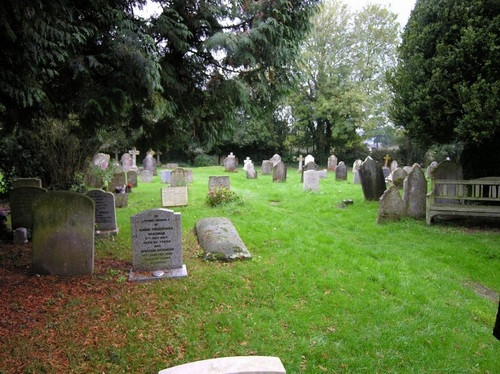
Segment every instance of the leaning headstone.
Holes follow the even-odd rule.
[[[122,189],[125,185],[126,187],[126,174],[122,172],[120,173],[114,173],[111,179],[108,183],[108,191],[112,192],[116,192],[117,188]]]
[[[18,178],[13,182],[12,186],[13,188],[28,187],[35,187],[42,188],[42,183],[41,179],[37,178]]]
[[[138,178],[137,171],[133,170],[129,170],[126,175],[127,175],[127,184],[129,184],[133,187],[137,187],[138,186],[138,182],[137,180]]]
[[[272,175],[273,165],[272,161],[268,160],[264,160],[263,162],[262,160],[261,170],[261,174],[264,175]]]
[[[315,170],[306,170],[308,171],[304,171],[303,178],[303,190],[306,191],[319,191],[319,172]]]
[[[143,160],[143,165],[145,170],[147,170],[151,171],[152,175],[157,175],[157,162],[155,158],[153,157],[154,155],[154,151],[150,150],[149,149],[146,156]]]
[[[186,173],[184,169],[182,168],[177,168],[171,172],[170,181],[170,187],[182,187],[187,186],[188,182],[187,183]]]
[[[286,165],[282,162],[284,161],[279,161],[273,168],[273,182],[285,182],[287,177],[287,170]]]
[[[353,184],[359,184],[361,183],[359,173],[359,169],[363,161],[359,159],[357,159],[353,164],[352,170],[353,174]]]
[[[182,258],[182,237],[181,214],[167,209],[160,208],[148,210],[132,216],[131,221],[132,249],[132,269],[129,276],[129,281],[145,281],[164,278],[174,278],[187,276],[187,271]]]
[[[95,206],[95,225],[96,223],[95,232],[96,236],[117,235],[119,230],[117,225],[115,203],[115,194],[101,190],[96,189],[87,192],[86,195],[93,199]]]
[[[391,174],[391,182],[397,187],[402,189],[403,185],[404,180],[408,174],[407,173],[403,168],[399,167],[395,169],[394,169]]]
[[[373,160],[369,155],[362,164],[359,170],[362,188],[365,199],[371,201],[378,201],[386,189],[384,176],[383,175],[382,168],[379,163]]]
[[[151,171],[149,170],[141,170],[139,173],[139,177],[141,182],[146,183],[151,183],[153,178],[153,175]]]
[[[347,168],[344,162],[342,161],[341,161],[336,168],[335,175],[335,179],[338,180],[347,180]]]
[[[9,199],[11,214],[11,226],[13,230],[19,227],[23,227],[31,230],[33,226],[32,211],[33,204],[38,198],[46,193],[46,189],[35,187],[21,187],[12,189],[9,194]]]
[[[379,224],[385,221],[394,221],[399,219],[404,216],[404,203],[399,191],[397,187],[391,184],[387,190],[383,193],[379,200],[379,205],[378,209],[377,222]]]
[[[411,171],[404,180],[403,191],[403,198],[405,211],[405,215],[418,219],[426,217],[426,203],[427,185],[427,181],[423,172],[418,164],[414,164]]]
[[[335,155],[331,155],[328,159],[328,163],[327,166],[328,171],[335,172],[337,167],[338,161],[337,157]]]
[[[273,167],[277,165],[281,160],[281,156],[279,154],[275,154],[270,160],[272,162],[273,166]]]
[[[254,166],[253,162],[250,161],[246,166],[246,178],[249,179],[256,179],[257,177],[257,173]]]
[[[218,188],[222,187],[227,189],[230,190],[230,180],[228,176],[209,176],[208,189],[208,191],[212,191]]]
[[[171,176],[172,170],[162,170],[160,173],[160,177],[161,183],[170,183],[171,179]]]
[[[224,161],[224,165],[226,173],[227,172],[237,172],[237,162],[236,158],[231,151],[230,155],[228,155]]]
[[[196,232],[199,243],[203,249],[204,253],[204,259],[209,260],[230,261],[248,259],[252,257],[239,235],[235,227],[229,219],[222,217],[206,218],[198,220],[195,225]]]
[[[124,172],[128,172],[132,167],[132,156],[128,153],[124,153],[121,158],[121,164]]]
[[[64,191],[48,191],[37,199],[33,206],[32,268],[33,273],[44,275],[88,275],[93,273],[94,265],[94,248],[95,206],[94,202],[90,197],[80,194]]]
[[[161,193],[162,207],[188,206],[188,187],[186,186],[175,187],[169,186],[169,187],[161,189]]]

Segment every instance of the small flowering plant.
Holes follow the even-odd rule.
[[[234,192],[225,187],[216,187],[216,188],[208,192],[206,200],[207,205],[213,207],[230,203],[231,202],[236,202],[240,201],[240,197]]]

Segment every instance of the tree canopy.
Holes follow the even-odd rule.
[[[500,139],[500,48],[498,43],[500,26],[500,3],[496,0],[418,0],[403,34],[402,44],[400,48],[398,68],[392,78],[392,84],[395,97],[391,117],[395,124],[404,128],[411,140],[425,148],[437,144],[461,144],[464,150],[462,161],[466,164],[471,162],[484,164],[487,158],[492,159],[491,151]],[[482,172],[499,174],[498,168],[488,166]]]

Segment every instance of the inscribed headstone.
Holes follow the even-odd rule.
[[[327,166],[328,171],[335,172],[337,167],[338,161],[337,157],[335,155],[331,155],[328,159],[328,163]]]
[[[264,160],[262,161],[261,170],[261,174],[264,175],[272,175],[273,165],[272,161],[268,160]]]
[[[161,208],[148,210],[132,216],[131,217],[132,253],[132,260],[133,268],[130,274],[129,280],[141,280],[140,275],[135,272],[154,272],[161,271],[172,277],[178,277],[187,276],[186,268],[183,264],[182,253],[182,238],[181,213],[176,213],[171,210]]]
[[[306,170],[308,171],[304,171],[303,178],[303,190],[306,191],[319,191],[319,172],[315,170]]]
[[[108,183],[108,191],[113,192],[117,192],[117,188],[121,190],[125,185],[126,187],[126,174],[122,172],[120,173],[114,173],[111,179]]]
[[[95,235],[116,235],[118,231],[116,216],[115,201],[115,195],[112,193],[97,189],[86,192],[86,195],[93,199],[95,206],[95,221],[96,227]]]
[[[69,275],[87,275],[93,273],[94,265],[94,239],[95,217],[95,203],[90,197],[84,195],[66,191],[50,191],[45,193],[36,200],[33,207],[32,269],[34,274]]]
[[[188,205],[188,186],[183,186],[175,187],[169,186],[169,187],[161,189],[162,208],[163,207],[186,206]]]
[[[230,180],[228,176],[209,176],[208,189],[209,191],[213,191],[217,188],[222,187],[227,189],[230,190]]]
[[[342,161],[341,161],[336,168],[336,172],[335,170],[336,176],[335,174],[336,180],[347,180],[347,168],[344,162]]]
[[[287,168],[283,161],[279,161],[273,168],[273,182],[285,182],[287,177]]]
[[[23,227],[31,230],[33,226],[32,213],[33,203],[41,196],[46,193],[46,189],[35,187],[19,187],[11,190],[9,194],[9,201],[11,213],[11,226],[13,230],[19,227]]]
[[[411,171],[408,174],[404,181],[403,188],[403,198],[405,211],[405,215],[418,219],[426,217],[426,203],[427,185],[427,181],[423,172],[418,164],[414,164]]]
[[[379,163],[373,160],[369,155],[362,164],[359,170],[362,188],[365,199],[370,201],[378,201],[386,189],[384,176],[383,175],[382,168]]]
[[[186,173],[184,169],[182,168],[177,168],[171,172],[170,181],[170,186],[173,187],[180,187],[187,186],[187,182]]]
[[[379,200],[379,203],[377,219],[377,223],[381,223],[385,221],[391,221],[398,220],[404,216],[404,203],[402,198],[398,189],[395,185],[391,184],[387,190],[383,193]]]

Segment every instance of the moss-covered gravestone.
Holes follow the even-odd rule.
[[[33,206],[33,216],[32,265],[34,273],[46,275],[85,275],[93,273],[94,265],[94,245],[95,203],[90,197],[72,192],[60,191],[49,191],[38,198]]]

